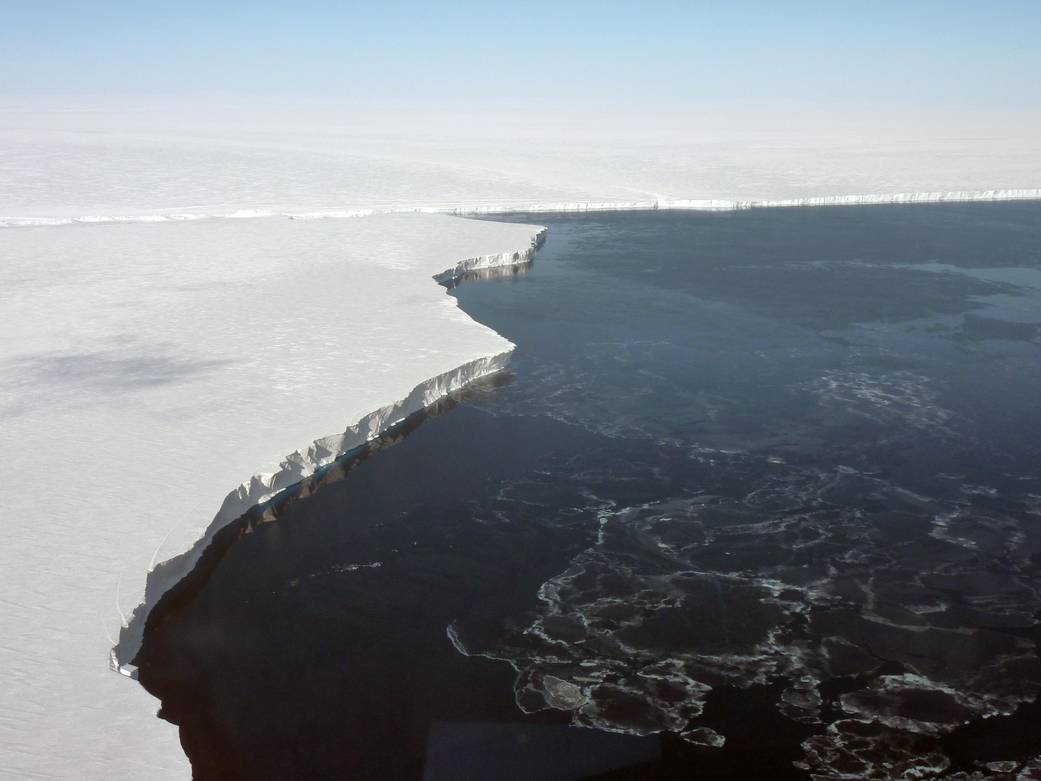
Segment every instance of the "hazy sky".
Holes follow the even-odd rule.
[[[607,105],[780,104],[979,109],[1038,109],[1041,99],[1041,0],[904,0],[900,2],[550,2],[300,2],[36,2],[32,0],[0,0],[0,95],[152,95],[181,94],[330,96],[396,104],[505,100],[521,105]]]

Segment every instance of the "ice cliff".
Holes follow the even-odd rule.
[[[119,642],[113,650],[111,660],[113,668],[133,678],[136,670],[129,662],[138,652],[148,614],[161,597],[193,568],[219,531],[251,508],[264,502],[315,473],[345,454],[374,439],[390,428],[467,385],[504,369],[515,346],[505,340],[501,350],[475,358],[418,384],[404,397],[370,412],[344,431],[317,439],[308,446],[286,456],[275,472],[256,474],[229,493],[203,535],[189,550],[153,567],[148,576],[144,600],[134,611],[132,619],[121,629]],[[433,276],[434,281],[447,283],[477,271],[502,269],[531,262],[545,238],[546,229],[540,228],[532,236],[526,249],[470,257]]]

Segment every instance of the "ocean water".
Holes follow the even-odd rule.
[[[197,778],[554,778],[1041,778],[1041,261],[1041,204],[960,205],[769,210],[715,214],[652,212],[540,217],[551,232],[534,264],[502,277],[468,279],[451,291],[468,313],[518,344],[509,372],[446,401],[224,532],[202,564],[152,613],[138,663],[141,683],[162,700],[161,716],[177,724]]]

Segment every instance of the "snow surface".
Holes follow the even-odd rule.
[[[492,116],[467,122],[371,121],[305,116],[280,124],[261,117],[153,111],[25,110],[0,104],[0,449],[6,477],[0,503],[5,539],[0,548],[0,778],[181,779],[189,774],[174,728],[154,717],[156,703],[141,687],[108,670],[109,652],[119,638],[118,664],[132,657],[147,573],[154,568],[149,599],[189,566],[214,528],[411,410],[504,363],[510,343],[467,317],[430,277],[443,271],[524,260],[540,234],[535,226],[468,221],[431,213],[670,208],[729,209],[753,206],[1041,198],[1041,142],[1034,126],[796,128],[755,123],[748,132],[678,125],[666,134],[594,121],[584,133],[564,122],[531,128]]]

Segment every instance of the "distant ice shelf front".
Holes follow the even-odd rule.
[[[522,203],[427,206],[343,210],[331,209],[311,211],[279,211],[267,209],[241,209],[229,212],[199,213],[155,213],[135,215],[89,215],[73,217],[0,217],[0,228],[57,226],[74,224],[182,222],[207,219],[224,219],[233,220],[280,217],[296,220],[341,219],[386,214],[415,213],[429,214],[472,215],[566,213],[669,210],[674,211],[732,211],[753,209],[902,204],[918,204],[1041,200],[1041,188],[1006,189],[864,194],[768,199],[661,199],[626,201],[588,201],[545,203]]]

